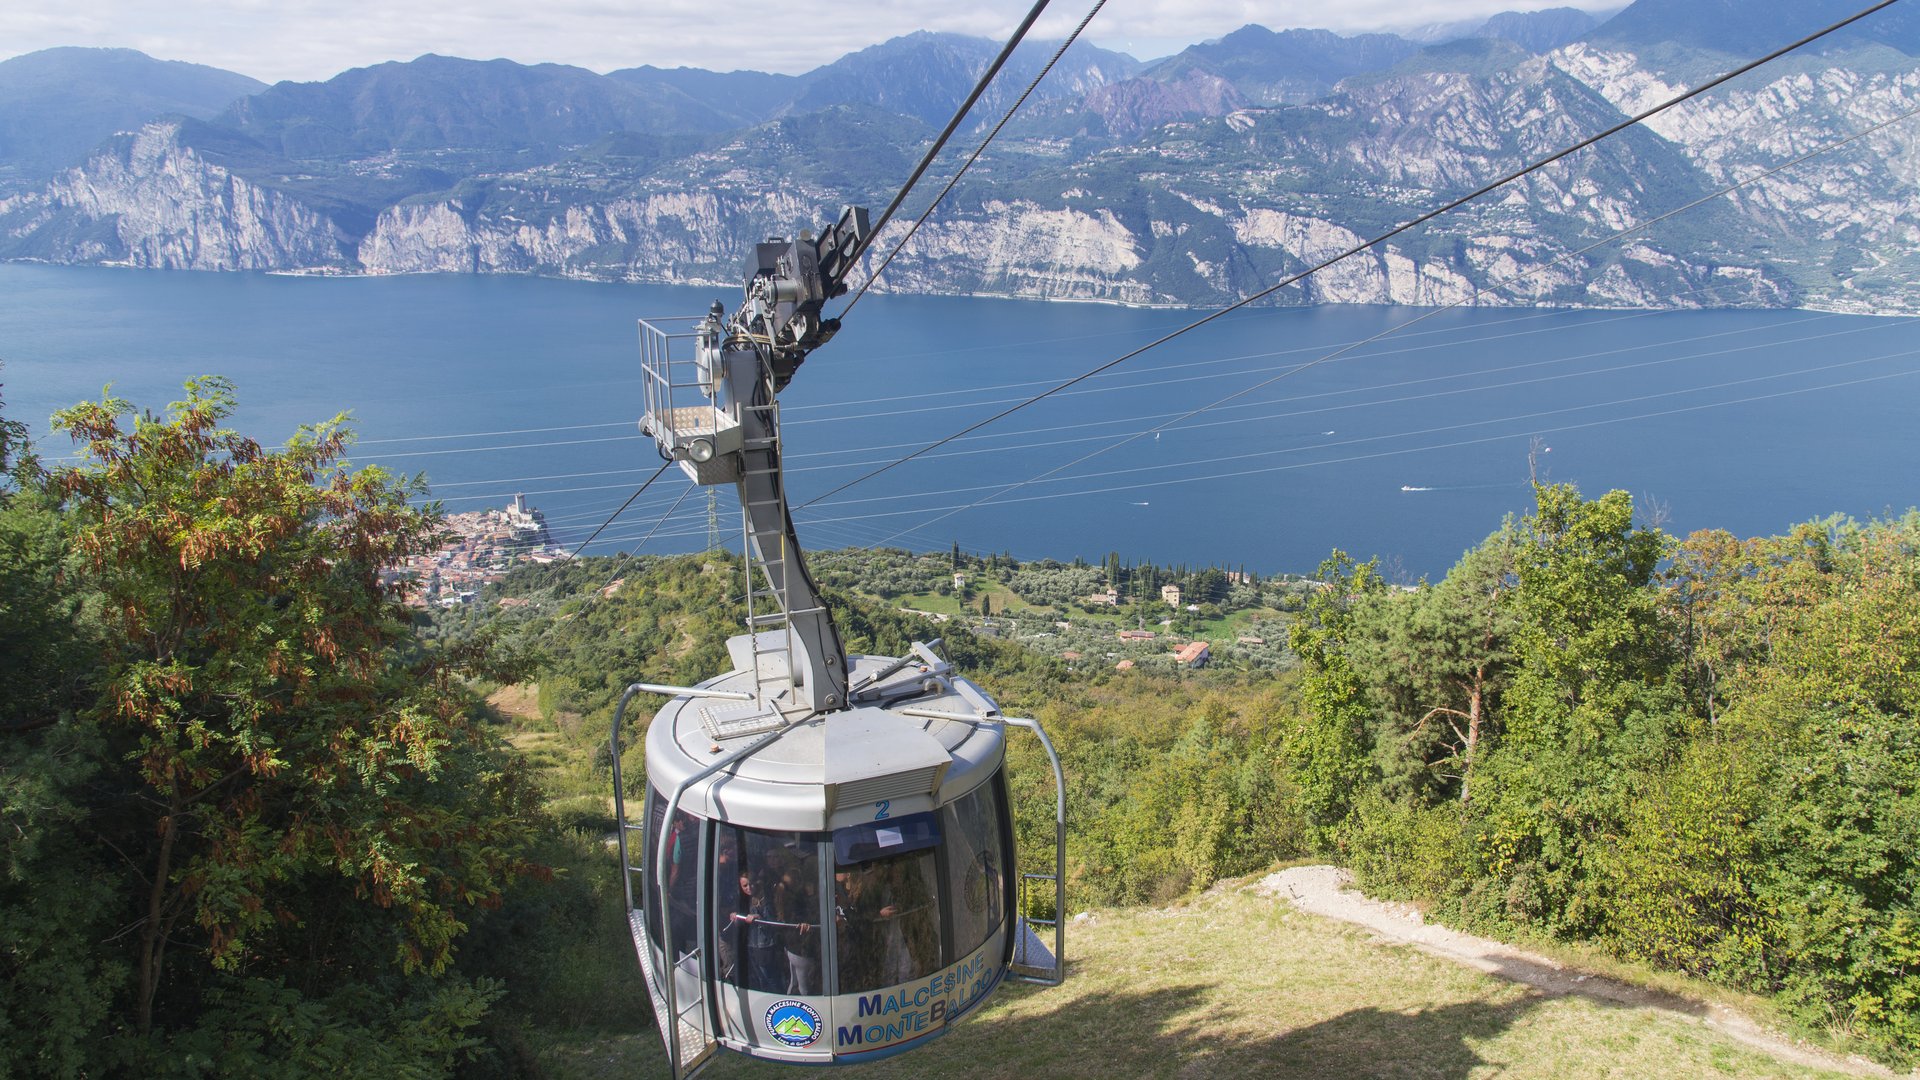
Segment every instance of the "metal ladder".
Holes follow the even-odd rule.
[[[742,547],[747,603],[746,627],[749,637],[756,697],[764,702],[768,700],[763,683],[762,657],[779,656],[790,687],[795,676],[791,611],[774,588],[769,566],[777,566],[781,571],[779,580],[787,580],[787,552],[760,552],[765,587],[761,587],[755,582],[751,508],[767,504],[783,517],[787,512],[784,483],[778,483],[774,499],[742,502]],[[763,405],[743,404],[743,410],[766,416],[768,436],[749,440],[743,448],[748,461],[759,456],[759,467],[743,466],[743,475],[779,475],[782,448],[778,396]],[[770,601],[774,610],[763,613],[756,608],[756,601]],[[762,645],[765,639],[773,639],[772,645]]]

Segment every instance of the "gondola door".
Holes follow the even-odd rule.
[[[647,866],[643,913],[648,945],[642,966],[656,1019],[669,1055],[669,1067],[673,1080],[691,1080],[718,1052],[707,994],[709,938],[697,913],[709,909],[708,875],[701,872],[709,857],[712,828],[692,815],[677,809],[668,825],[666,800],[650,786],[648,792]]]

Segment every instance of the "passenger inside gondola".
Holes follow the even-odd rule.
[[[842,829],[836,836],[836,924],[838,935],[839,993],[861,992],[908,982],[931,973],[941,965],[940,912],[936,857],[940,837],[936,818],[929,814],[903,819],[898,823]]]
[[[782,942],[787,964],[788,978],[786,992],[790,994],[818,994],[821,990],[819,974],[818,889],[813,871],[809,869],[804,875],[788,870],[775,890],[774,901],[776,917],[783,923]]]
[[[737,981],[740,964],[744,955],[745,926],[735,921],[734,914],[740,910],[738,842],[733,830],[722,828],[717,830],[715,858],[715,895],[708,913],[715,918],[716,970],[720,979],[731,982]]]
[[[721,922],[719,975],[722,980],[754,991],[773,994],[818,992],[820,961],[816,887],[809,887],[819,874],[818,837],[721,826],[720,852],[734,851],[733,860],[715,862],[715,911]]]

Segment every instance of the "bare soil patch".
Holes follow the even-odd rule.
[[[538,705],[538,684],[529,682],[502,687],[486,698],[488,703],[503,714],[517,719],[538,721],[542,718]]]

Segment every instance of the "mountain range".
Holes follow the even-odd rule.
[[[638,67],[601,74],[570,66],[428,56],[349,71],[324,82],[262,85],[241,75],[114,50],[55,49],[0,62],[0,258],[145,267],[333,272],[518,272],[612,280],[730,283],[752,241],[827,222],[847,203],[883,206],[999,46],[983,39],[922,32],[861,50],[801,76]],[[1641,0],[1604,20],[1572,8],[1512,14],[1409,36],[1248,27],[1152,63],[1082,44],[1072,48],[876,288],[1163,304],[1215,304],[1251,292],[1843,15],[1854,0]],[[1920,108],[1920,19],[1895,6],[1797,53],[1276,294],[1274,301],[1668,306],[1791,305],[1888,312],[1920,312],[1920,147],[1903,113]],[[928,178],[938,184],[1039,71],[1058,43],[1023,45]],[[1768,170],[1885,120],[1886,128],[1770,176]],[[1615,234],[1701,199],[1701,205],[1610,243]],[[928,186],[906,204],[911,215],[939,188]]]

